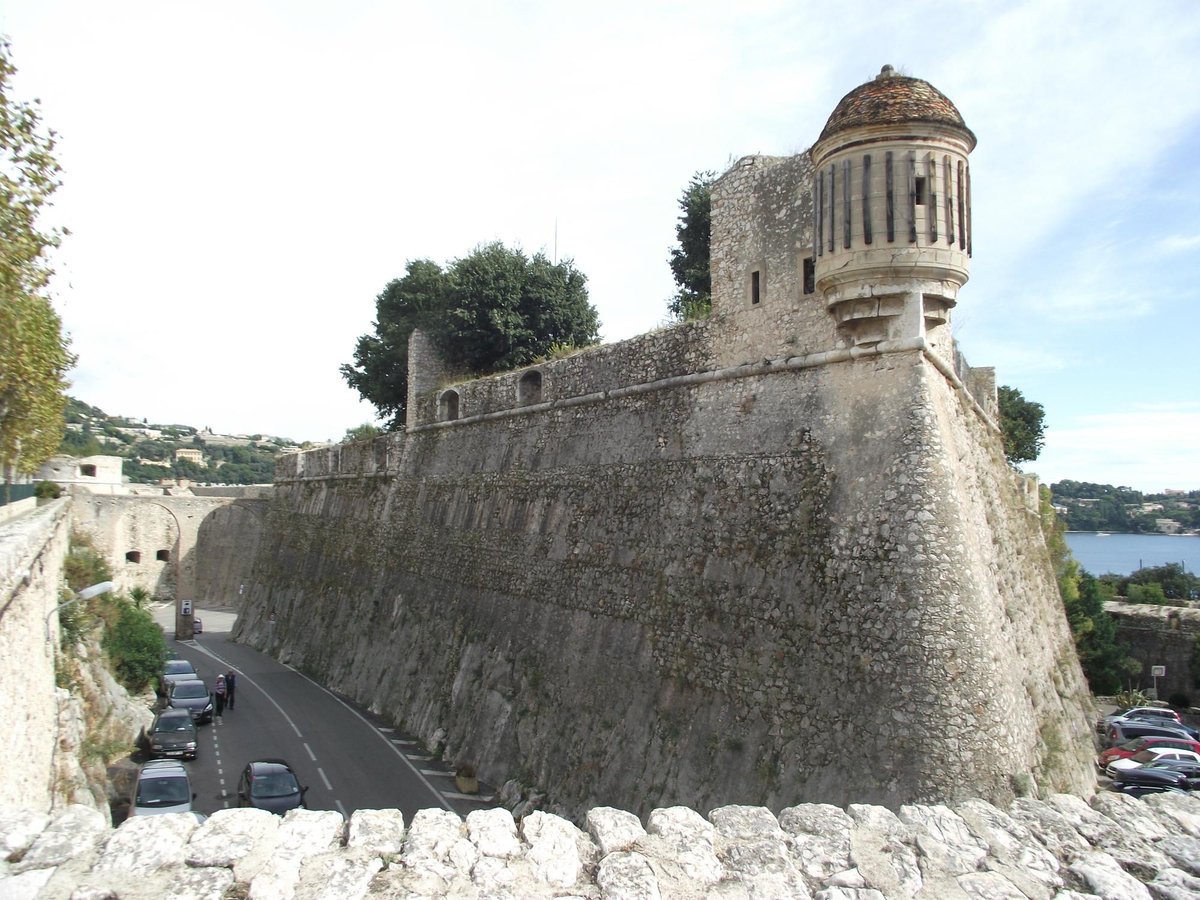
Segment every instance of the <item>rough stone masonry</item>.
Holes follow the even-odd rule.
[[[1188,900],[1200,895],[1200,800],[1188,795],[1162,794],[1141,800],[1106,792],[1089,803],[1068,794],[1015,802],[1007,812],[978,799],[949,806],[904,805],[895,813],[879,806],[802,804],[774,814],[761,806],[729,806],[712,810],[706,818],[687,808],[654,809],[644,825],[629,812],[608,808],[591,809],[582,828],[555,816],[535,811],[517,823],[506,809],[473,812],[464,820],[445,810],[422,810],[407,824],[398,810],[358,810],[345,822],[338,812],[295,810],[281,818],[255,808],[222,810],[200,825],[188,813],[128,819],[114,831],[95,810],[72,806],[53,814],[0,814],[0,897],[45,900],[96,898],[202,900],[249,897],[306,900],[358,900],[362,898],[615,898],[816,898],[820,900],[882,900],[894,898],[1005,900],[1151,900]]]
[[[1006,466],[996,422],[994,373],[968,367],[951,340],[950,322],[972,255],[969,153],[976,141],[952,103],[928,83],[886,70],[842,99],[812,150],[789,158],[747,157],[713,186],[713,316],[501,375],[450,384],[430,342],[416,332],[410,346],[412,396],[406,430],[371,441],[290,455],[281,466],[235,638],[271,652],[408,729],[494,784],[516,779],[551,809],[579,820],[594,806],[615,806],[646,816],[656,807],[752,804],[779,810],[804,802],[903,805],[1094,790],[1087,694],[1039,528],[1035,486]]]

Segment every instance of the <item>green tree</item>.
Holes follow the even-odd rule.
[[[165,647],[162,630],[155,622],[151,614],[122,598],[114,603],[117,608],[115,619],[105,631],[102,643],[118,681],[130,691],[142,691],[161,670]]]
[[[1140,586],[1157,588],[1163,600],[1144,600],[1139,602],[1162,602],[1166,600],[1189,600],[1194,593],[1200,592],[1200,578],[1187,572],[1180,563],[1169,563],[1164,565],[1140,568],[1121,581],[1119,589],[1132,599],[1134,589]]]
[[[43,129],[38,102],[28,103],[9,98],[10,82],[16,71],[10,61],[10,45],[0,38],[0,466],[31,473],[57,450],[64,431],[66,373],[74,363],[61,324],[46,295],[52,271],[46,255],[60,242],[59,230],[39,228],[39,217],[60,183],[60,168],[53,155],[55,133]]]
[[[677,246],[670,250],[669,265],[679,290],[668,300],[669,311],[674,318],[681,320],[706,317],[711,309],[710,238],[711,226],[711,188],[717,176],[711,171],[696,172],[678,201],[681,212],[676,228]]]
[[[352,428],[348,429],[342,439],[343,443],[372,439],[383,433],[383,430],[371,423],[364,423]]]
[[[477,375],[522,366],[548,354],[556,344],[588,345],[597,341],[599,324],[595,309],[588,301],[585,276],[568,261],[553,263],[540,253],[528,258],[523,252],[494,243],[477,247],[470,255],[453,261],[444,269],[429,260],[409,261],[405,277],[390,282],[376,300],[377,314],[373,333],[358,338],[353,363],[340,367],[347,382],[375,407],[390,429],[403,427],[407,401],[408,377],[408,340],[415,327],[425,328],[450,367]]]
[[[1018,389],[1007,386],[999,386],[998,393],[1000,419],[1005,455],[1011,464],[1035,460],[1043,447],[1044,410],[1041,404],[1026,400]]]
[[[1049,489],[1043,485],[1040,489],[1040,516],[1043,533],[1062,599],[1066,617],[1071,630],[1082,669],[1092,691],[1098,694],[1112,694],[1121,688],[1121,678],[1129,669],[1131,658],[1116,642],[1116,623],[1104,608],[1104,602],[1115,597],[1111,586],[1102,583],[1080,568],[1065,541],[1063,525],[1054,513]]]
[[[376,298],[377,317],[373,324],[374,333],[361,336],[356,345],[353,365],[345,364],[339,369],[349,385],[375,406],[380,417],[387,419],[387,428],[391,431],[404,426],[408,384],[408,340],[413,330],[428,324],[443,307],[446,290],[446,272],[431,260],[414,260],[407,263],[405,276],[390,282]]]
[[[1167,600],[1161,585],[1157,584],[1140,584],[1134,583],[1127,586],[1126,599],[1131,603],[1165,605]]]

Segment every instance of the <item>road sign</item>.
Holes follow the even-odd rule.
[[[182,616],[191,616],[193,613],[192,600],[189,599],[181,600],[181,606],[180,611]]]
[[[1166,673],[1166,666],[1152,666],[1151,671],[1152,677],[1165,677]]]

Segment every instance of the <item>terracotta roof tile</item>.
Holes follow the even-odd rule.
[[[916,78],[894,74],[891,66],[884,66],[879,76],[853,90],[843,97],[829,118],[820,136],[819,141],[842,131],[862,125],[897,124],[908,122],[924,122],[955,126],[964,130],[974,138],[954,104],[943,94],[927,82]]]

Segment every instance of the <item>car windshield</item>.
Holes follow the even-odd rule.
[[[208,691],[205,685],[201,682],[184,682],[176,685],[172,692],[172,698],[177,699],[194,699],[203,698],[208,696]]]
[[[1159,748],[1158,751],[1151,749],[1143,750],[1133,756],[1132,759],[1137,762],[1148,762],[1157,759],[1163,751],[1163,748]]]
[[[256,798],[261,799],[284,797],[291,796],[299,793],[299,787],[294,776],[288,772],[280,772],[256,776],[251,783],[251,795]]]
[[[189,802],[190,798],[189,784],[187,778],[173,777],[153,777],[141,780],[138,787],[136,803],[140,807],[157,807],[177,805]]]
[[[189,661],[183,660],[168,661],[165,667],[165,675],[195,674],[195,670],[193,666]]]
[[[185,718],[181,717],[172,717],[168,719],[161,719],[155,728],[155,733],[172,733],[193,731],[195,727],[189,716]]]

